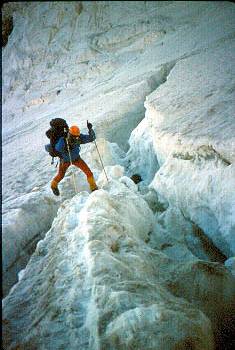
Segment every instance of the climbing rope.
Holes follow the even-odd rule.
[[[75,175],[73,171],[72,172],[72,176],[74,185],[75,192],[77,195],[78,191],[76,183]],[[69,155],[70,161],[70,165],[74,165],[72,163],[72,160],[69,146],[67,136],[66,138],[66,142]]]

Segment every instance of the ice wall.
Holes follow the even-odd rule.
[[[142,134],[149,134],[152,141],[153,151],[161,168],[152,179],[151,187],[170,205],[181,210],[182,215],[200,227],[213,241],[216,246],[228,257],[233,256],[235,251],[235,194],[233,188],[235,188],[235,131],[234,114],[235,110],[234,97],[234,64],[235,46],[233,37],[235,8],[229,4],[223,4],[223,11],[212,11],[213,15],[205,22],[205,15],[200,18],[201,25],[195,27],[193,33],[188,30],[184,37],[184,42],[179,45],[176,52],[171,52],[172,56],[181,53],[184,57],[176,61],[169,74],[165,83],[148,96],[145,103],[146,111],[145,118],[133,132],[130,141],[131,147],[128,154],[131,165],[129,170],[144,171],[142,165],[149,157],[149,153],[142,147],[143,139]],[[175,32],[175,40],[180,40],[180,32]],[[136,159],[140,161],[136,167]],[[147,178],[149,173],[145,170]],[[207,25],[208,31],[204,31]],[[153,166],[153,160],[149,167]]]

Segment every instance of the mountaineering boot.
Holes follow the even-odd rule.
[[[98,190],[98,188],[95,181],[93,175],[92,177],[88,177],[87,179],[90,186],[90,189],[93,193],[93,191]]]
[[[59,189],[57,188],[52,188],[52,190],[54,194],[54,195],[59,196],[60,194]]]
[[[59,190],[57,186],[57,182],[55,182],[54,179],[51,183],[51,188],[54,194],[54,195],[59,196],[60,194]]]
[[[91,190],[92,192],[98,190],[98,189],[97,185],[95,188]]]

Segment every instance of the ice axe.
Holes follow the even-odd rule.
[[[93,140],[95,144],[97,151],[97,152],[99,156],[100,161],[106,177],[108,183],[108,181],[109,181],[104,167],[100,154],[99,149],[98,151],[98,147],[95,140]],[[90,132],[92,128],[92,124],[88,122],[88,119],[87,121],[87,127]]]

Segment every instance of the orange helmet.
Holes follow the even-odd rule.
[[[80,129],[75,125],[71,126],[69,129],[69,133],[74,136],[79,136],[80,134]]]

